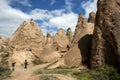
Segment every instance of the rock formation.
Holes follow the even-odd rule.
[[[59,29],[59,30],[55,35],[53,39],[53,42],[57,44],[58,44],[58,50],[61,51],[66,50],[67,46],[71,43],[70,42],[63,29]]]
[[[81,13],[80,15],[76,27],[75,32],[73,37],[72,32],[70,28],[68,28],[66,34],[65,33],[63,29],[59,29],[57,33],[53,36],[52,37],[50,33],[47,33],[46,38],[43,34],[41,30],[37,24],[35,23],[33,19],[32,18],[28,24],[26,21],[23,22],[12,36],[12,37],[9,38],[6,43],[8,44],[8,48],[7,49],[12,53],[9,64],[10,63],[14,61],[18,63],[18,65],[21,65],[24,61],[26,58],[30,64],[33,60],[38,59],[44,62],[50,62],[54,60],[58,60],[58,59],[62,58],[62,62],[68,67],[78,67],[81,63],[82,62],[84,64],[88,64],[90,55],[91,44],[91,40],[93,32],[94,26],[94,19],[95,15],[94,13],[90,13],[90,20],[88,23],[85,19]],[[0,39],[0,45],[3,44],[2,39]]]
[[[58,51],[57,50],[58,44],[55,45],[54,41],[53,36],[52,37],[50,33],[47,33],[46,38],[46,42],[44,47],[42,51],[39,55],[40,60],[44,62],[49,62],[57,60],[60,58],[60,55]]]
[[[65,64],[69,66],[70,67],[76,66],[74,67],[76,67],[80,65],[81,64],[81,60],[84,64],[89,64],[86,62],[90,62],[89,61],[91,46],[91,42],[92,36],[91,37],[92,33],[93,35],[94,23],[88,23],[85,19],[81,13],[78,19],[78,22],[76,26],[75,32],[73,38],[73,40],[71,44],[70,49],[65,56]]]
[[[94,34],[93,35],[91,57],[91,67],[93,68],[104,65],[105,64],[112,65],[118,67],[120,67],[120,1],[118,0],[98,0],[98,10],[96,15],[95,26]]]
[[[93,23],[95,22],[95,16],[96,16],[94,12],[91,12],[89,15],[88,22]]]
[[[9,38],[1,38],[0,41],[0,46],[8,44]]]
[[[51,48],[51,47],[53,43],[53,39],[50,33],[47,33],[46,38],[46,42],[45,47],[47,48]]]
[[[12,36],[10,39],[9,44],[9,45],[14,47],[17,48],[21,49],[22,48],[30,48],[28,47],[33,48],[37,48],[42,49],[43,45],[45,42],[44,37],[42,32],[38,26],[33,20],[32,18],[30,22],[31,23],[28,23],[24,21],[23,24],[21,24],[19,28],[17,30]]]
[[[84,36],[88,34],[89,35],[93,34],[94,27],[94,23],[89,23],[87,22],[82,14],[80,14],[77,25],[75,31],[73,39],[73,44],[78,43],[80,39]]]
[[[68,28],[66,34],[70,42],[71,44],[73,39],[73,35],[71,29],[71,28]]]
[[[24,60],[27,59],[31,61],[32,61],[33,58],[34,60],[35,55],[39,56],[39,55],[43,49],[45,42],[45,40],[43,34],[41,30],[38,26],[33,20],[32,18],[30,21],[30,23],[28,23],[25,21],[23,22],[17,30],[12,36],[9,41],[9,46],[13,48],[13,53],[14,53],[11,59],[11,61],[15,61],[19,63],[23,63]],[[24,54],[24,55],[21,54],[25,53]]]
[[[66,54],[64,58],[64,64],[68,67],[76,67],[80,66],[82,59],[81,53],[80,50],[78,46],[78,44],[74,44],[76,45],[73,45],[73,48],[72,46]]]

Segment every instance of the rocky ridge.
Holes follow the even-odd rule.
[[[89,60],[89,56],[91,41],[91,35],[93,34],[94,24],[93,22],[87,22],[81,13],[78,19],[78,23],[76,26],[75,32],[73,36],[73,34],[70,28],[68,28],[66,34],[63,29],[59,29],[57,33],[55,35],[51,36],[50,32],[49,34],[48,32],[46,36],[44,36],[41,30],[38,25],[37,25],[33,19],[31,19],[29,23],[25,21],[21,24],[14,34],[9,39],[7,42],[9,46],[12,50],[12,54],[13,53],[10,59],[10,63],[14,61],[15,61],[20,64],[17,65],[19,65],[23,63],[26,58],[30,64],[33,60],[38,59],[41,61],[45,62],[49,62],[57,60],[61,58],[63,59],[62,64],[67,65],[65,66],[73,67],[73,66],[77,67],[83,62],[85,62]],[[94,12],[90,13],[90,21],[92,21],[94,20],[93,13]],[[87,50],[84,52],[85,48]],[[87,44],[82,44],[85,43]]]

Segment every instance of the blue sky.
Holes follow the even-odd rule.
[[[45,35],[47,33],[45,32],[50,32],[51,34],[55,34],[59,28],[63,28],[65,30],[69,27],[71,28],[74,33],[75,26],[76,26],[79,14],[81,13],[85,16],[86,20],[89,16],[89,13],[92,11],[96,12],[96,4],[97,0],[0,0],[0,31],[0,35],[6,37],[10,37],[15,31],[23,21],[29,21],[32,17],[40,27]]]

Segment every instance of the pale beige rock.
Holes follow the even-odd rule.
[[[73,35],[71,29],[72,28],[68,28],[66,34],[70,42],[71,43],[73,39]]]
[[[59,47],[59,50],[66,49],[67,47],[70,43],[68,38],[65,33],[63,29],[59,29],[59,30],[55,35],[53,38],[54,43],[57,43]]]
[[[95,23],[95,16],[96,16],[94,12],[91,12],[89,15],[88,22],[93,23]]]
[[[65,65],[68,67],[77,67],[81,64],[82,58],[80,50],[78,47],[78,44],[74,44],[76,45],[72,46],[65,56],[64,59]]]
[[[25,59],[27,59],[29,62],[30,64],[35,58],[35,56],[39,56],[39,55],[42,51],[44,47],[45,43],[45,38],[41,30],[37,24],[35,23],[33,19],[32,18],[28,24],[26,21],[23,22],[12,36],[11,38],[10,36],[9,42],[10,43],[8,43],[13,52],[13,54],[10,59],[16,62],[17,62],[18,65],[22,64]]]
[[[46,41],[45,48],[49,48],[50,49],[52,47],[53,43],[53,38],[50,33],[47,33],[46,37]]]
[[[50,62],[58,60],[61,56],[59,52],[55,51],[54,52],[48,51],[46,51],[47,50],[49,49],[45,49],[45,51],[45,52],[42,52],[39,57],[41,61],[46,62]]]
[[[71,44],[70,49],[67,53],[65,57],[65,64],[71,67],[73,66],[78,67],[81,63],[86,64],[88,65],[89,63],[90,58],[91,44],[92,41],[91,41],[94,28],[94,23],[88,23],[85,19],[82,14],[80,14],[77,25],[76,26],[75,32],[73,38],[73,40]]]
[[[27,60],[30,65],[34,59],[36,59],[32,52],[31,51],[27,51],[23,50],[25,51],[21,50],[19,51],[13,51],[14,54],[12,56],[9,60],[10,62],[9,63],[13,64],[11,63],[16,62],[16,65],[20,65],[24,64],[24,61]]]
[[[88,34],[89,35],[93,34],[94,26],[94,24],[92,23],[88,23],[85,19],[81,13],[78,20],[78,23],[76,27],[75,32],[73,39],[73,45],[74,43],[78,43],[78,41],[84,36]]]
[[[24,48],[22,49],[29,47],[32,49],[35,48],[42,50],[44,45],[45,41],[43,34],[41,30],[38,26],[33,20],[32,18],[30,22],[31,23],[28,23],[24,21],[23,24],[21,24],[19,28],[17,30],[12,36],[10,39],[9,44],[11,46],[15,46],[13,47],[21,49]]]
[[[8,44],[9,38],[1,38],[0,41],[0,46]]]

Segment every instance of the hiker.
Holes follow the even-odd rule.
[[[14,67],[16,62],[13,62],[12,65],[12,71],[14,71]]]
[[[26,59],[24,63],[24,68],[27,69],[27,68],[28,63]]]

